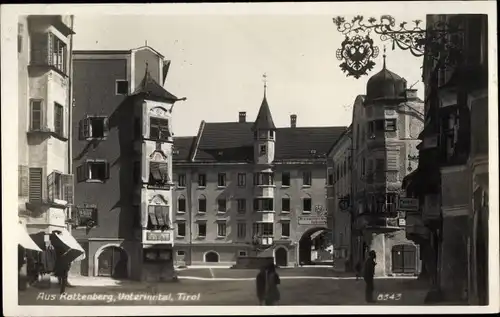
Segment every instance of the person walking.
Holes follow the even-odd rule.
[[[376,252],[372,250],[369,252],[369,256],[365,262],[363,274],[366,285],[365,292],[365,300],[370,303],[374,302],[373,296],[374,288],[374,277],[376,262],[375,263],[376,256]]]
[[[260,305],[275,305],[280,299],[280,293],[278,287],[280,280],[279,275],[276,271],[276,268],[274,264],[271,264],[261,269],[256,278],[257,295]]]

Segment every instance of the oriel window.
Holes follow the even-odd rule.
[[[155,140],[166,141],[171,135],[169,129],[169,123],[168,119],[157,118],[155,117],[151,117],[150,120],[150,139]]]

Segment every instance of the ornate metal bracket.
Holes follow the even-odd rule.
[[[452,39],[450,35],[460,35],[463,31],[460,26],[440,21],[425,28],[421,27],[422,20],[413,20],[414,28],[407,28],[407,22],[402,22],[397,26],[394,18],[389,15],[384,15],[378,20],[371,16],[365,24],[363,16],[358,15],[349,22],[345,18],[340,16],[332,19],[338,31],[346,36],[335,56],[344,63],[339,66],[348,76],[352,76],[357,79],[372,69],[375,63],[372,59],[377,57],[379,50],[370,36],[372,32],[380,36],[381,41],[392,41],[393,50],[397,47],[403,50],[409,50],[411,54],[417,57],[426,56],[436,60],[441,68],[449,64],[456,64],[456,60],[461,56],[462,50],[461,40],[456,38]]]

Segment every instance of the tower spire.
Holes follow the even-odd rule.
[[[384,45],[384,49],[383,60],[383,69],[386,69],[386,45]]]

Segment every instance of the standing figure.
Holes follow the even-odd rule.
[[[261,269],[256,278],[257,295],[260,305],[275,305],[280,299],[280,293],[278,287],[280,283],[280,279],[278,273],[276,272],[276,268],[274,264],[271,264]]]
[[[365,262],[364,269],[363,273],[365,282],[366,283],[365,296],[366,301],[370,303],[374,301],[373,297],[374,287],[374,276],[376,263],[375,261],[376,257],[376,253],[373,250],[369,252],[369,256]]]

